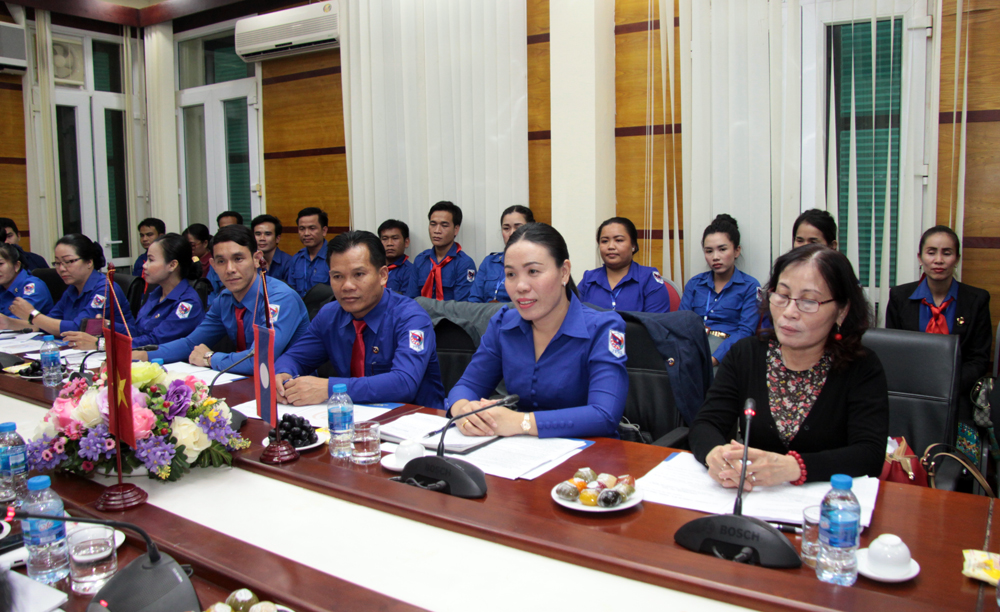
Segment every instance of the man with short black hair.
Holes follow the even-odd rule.
[[[326,237],[328,229],[328,217],[326,212],[316,207],[308,207],[299,211],[297,218],[298,233],[304,247],[292,257],[289,272],[286,278],[289,285],[303,296],[314,286],[321,283],[330,284],[329,269],[327,263],[327,246]]]
[[[433,246],[418,255],[414,262],[415,271],[410,283],[408,294],[411,297],[421,296],[438,300],[468,301],[476,274],[476,265],[472,258],[462,251],[461,246],[456,241],[462,221],[462,211],[457,205],[447,201],[441,201],[432,206],[428,214],[429,224],[429,235]]]
[[[220,229],[229,225],[243,225],[243,217],[239,212],[228,210],[221,213],[217,216],[217,227]]]
[[[160,236],[166,233],[165,223],[161,220],[156,218],[146,218],[139,223],[137,227],[140,237],[140,242],[144,251],[136,260],[132,269],[132,276],[137,277],[143,277],[143,266],[147,260],[149,246]]]
[[[280,402],[296,405],[307,405],[325,402],[331,394],[334,384],[347,384],[347,394],[357,403],[396,402],[443,408],[444,393],[437,356],[433,325],[427,312],[411,299],[384,288],[388,275],[384,248],[378,237],[367,231],[349,231],[330,240],[328,258],[331,283],[336,300],[324,306],[310,324],[305,334],[293,344],[275,364]],[[328,359],[337,375],[326,380],[308,375]]]
[[[287,282],[292,257],[283,251],[279,247],[283,226],[277,217],[267,214],[262,214],[254,218],[250,224],[256,241],[257,247],[263,254],[267,266],[266,270],[269,278],[275,278]]]
[[[46,268],[50,266],[45,258],[31,252],[25,250],[19,245],[20,237],[20,233],[16,224],[12,219],[4,217],[0,217],[0,237],[4,242],[15,245],[19,249],[23,255],[24,269],[30,272],[37,268]]]
[[[379,227],[377,232],[386,252],[388,267],[388,276],[387,287],[402,295],[407,295],[413,274],[415,269],[405,253],[410,244],[408,224],[395,219],[390,219],[383,222]]]

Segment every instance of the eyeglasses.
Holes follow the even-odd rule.
[[[53,262],[54,268],[67,268],[74,264],[78,262],[83,258],[77,258],[66,260],[61,261],[57,260]]]
[[[821,305],[835,301],[834,299],[830,299],[821,301],[805,298],[795,298],[779,293],[769,292],[769,301],[771,305],[780,308],[786,308],[790,302],[795,302],[798,310],[803,313],[816,313]]]

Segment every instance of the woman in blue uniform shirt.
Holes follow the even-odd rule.
[[[479,303],[492,302],[511,302],[505,287],[504,256],[503,252],[497,252],[489,255],[482,261],[471,291],[469,302]],[[512,205],[503,211],[501,218],[501,232],[505,246],[510,237],[519,227],[535,221],[531,210],[527,207],[519,205]]]
[[[452,415],[463,415],[479,408],[503,378],[508,391],[521,397],[516,411],[498,407],[457,420],[457,425],[465,435],[533,435],[541,437],[617,437],[617,427],[623,413],[628,390],[623,319],[615,312],[597,311],[583,305],[574,290],[566,244],[561,235],[548,224],[534,223],[520,227],[510,238],[505,249],[506,290],[514,302],[493,315],[481,343],[463,375],[446,398]]]
[[[200,271],[193,261],[189,242],[181,235],[170,233],[161,236],[150,245],[143,268],[147,284],[150,288],[145,302],[140,309],[134,326],[130,327],[133,348],[151,345],[159,345],[189,335],[201,321],[205,313],[200,298],[189,282],[199,278]],[[66,332],[63,337],[71,347],[90,350],[98,347],[98,338],[81,332]],[[119,325],[119,331],[124,332],[124,326]]]
[[[0,295],[0,312],[7,317],[12,316],[10,306],[16,298],[21,297],[29,302],[42,313],[48,313],[54,304],[46,284],[28,273],[23,267],[22,252],[13,244],[0,243],[0,287],[3,291]]]
[[[713,365],[717,366],[731,346],[737,341],[754,333],[760,317],[758,309],[760,284],[756,279],[738,270],[735,263],[741,252],[739,230],[736,220],[728,214],[720,214],[704,231],[702,242],[705,259],[711,270],[694,276],[686,284],[679,310],[690,310],[702,316],[708,333],[713,337],[722,341],[713,350]]]
[[[61,298],[47,314],[43,314],[24,298],[16,298],[10,307],[13,314],[36,328],[59,337],[66,332],[80,330],[84,320],[102,316],[107,318],[107,308],[111,305],[106,291],[107,277],[99,271],[106,264],[102,248],[82,234],[69,234],[59,239],[55,247],[54,267],[67,287]],[[126,323],[131,327],[135,324],[128,302],[121,288],[115,283],[111,283],[115,295],[120,305],[121,313],[116,313],[116,318],[124,317]]]
[[[614,217],[603,222],[597,232],[597,240],[604,266],[585,272],[578,288],[581,301],[616,311],[670,312],[670,296],[662,278],[656,268],[643,266],[633,261],[633,255],[639,251],[637,231],[633,222],[625,217]]]

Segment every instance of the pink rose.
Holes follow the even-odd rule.
[[[54,401],[53,406],[44,419],[51,423],[58,432],[66,432],[75,421],[70,414],[76,406],[74,401],[70,398],[59,397]]]
[[[155,426],[156,420],[156,416],[150,409],[133,404],[132,413],[133,411],[133,424],[136,439],[145,439],[150,435],[151,429]]]
[[[201,380],[197,378],[192,375],[188,375],[188,376],[184,378],[184,383],[194,391],[197,383],[201,382]]]
[[[97,401],[98,408],[103,418],[104,423],[107,424],[109,419],[108,387],[105,386],[98,392]],[[131,398],[133,406],[137,405],[144,408],[146,407],[146,395],[139,391],[139,389],[133,385],[132,388]]]

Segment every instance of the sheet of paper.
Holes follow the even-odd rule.
[[[279,404],[278,409],[279,419],[287,413],[303,416],[315,427],[327,427],[328,419],[325,404],[319,404],[295,407]],[[390,411],[393,408],[365,405],[355,405],[354,418],[355,422],[374,419]],[[243,403],[233,408],[252,418],[257,418],[256,400]]]
[[[32,332],[16,334],[12,332],[10,334],[0,337],[0,345],[25,341],[39,335],[39,332]],[[9,332],[11,330],[4,330]]]
[[[709,477],[707,469],[689,453],[674,453],[637,481],[637,487],[642,489],[645,500],[714,514],[732,513],[736,490],[724,488]],[[802,510],[811,505],[818,505],[830,488],[830,482],[815,482],[796,487],[787,484],[771,487],[760,487],[743,497],[743,513],[761,519],[796,524],[801,522]],[[877,478],[858,477],[853,479],[853,490],[862,508],[861,522],[863,527],[870,525],[880,483]]]
[[[17,354],[35,351],[39,351],[43,343],[41,340],[25,340],[4,344],[0,344],[0,351],[8,353]]]
[[[520,478],[527,480],[532,480],[567,462],[571,458],[578,454],[594,443],[593,441],[585,441],[585,444],[568,452],[561,456],[544,463],[533,469],[521,475]]]
[[[435,450],[440,439],[439,435],[435,435],[430,438],[426,437],[429,433],[434,432],[445,426],[449,420],[445,417],[423,413],[414,413],[402,417],[382,427],[381,431],[383,438],[389,437],[390,441],[407,440],[411,439],[420,441],[428,449]],[[451,450],[460,450],[480,445],[496,437],[465,436],[457,427],[452,427],[445,433],[445,446]]]
[[[516,479],[573,451],[585,447],[588,443],[583,440],[560,438],[548,438],[542,439],[532,436],[519,435],[503,438],[465,455],[449,455],[472,463],[488,474],[510,479]],[[553,463],[549,469],[557,465]]]
[[[170,373],[184,376],[190,375],[203,381],[206,385],[210,385],[218,372],[209,368],[197,366],[182,362],[178,362],[164,365],[164,369]],[[216,382],[217,385],[226,384],[246,377],[244,375],[228,372],[221,375]]]

